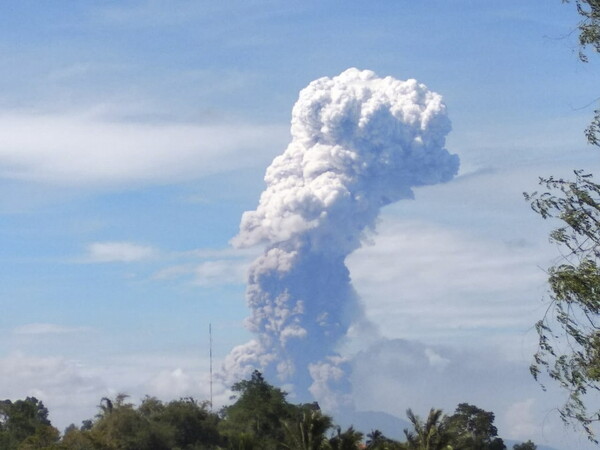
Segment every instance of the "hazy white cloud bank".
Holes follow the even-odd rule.
[[[0,398],[9,398],[14,400],[28,396],[33,396],[43,401],[51,411],[51,419],[62,428],[72,421],[79,421],[90,417],[102,396],[106,394],[108,388],[106,382],[97,370],[91,370],[73,361],[60,357],[47,356],[47,357],[32,356],[16,353],[0,359],[0,377],[3,381],[0,390]]]
[[[527,371],[537,339],[532,327],[544,311],[541,300],[544,294],[546,276],[543,270],[555,254],[551,246],[542,247],[538,239],[529,240],[529,233],[514,229],[512,242],[489,234],[475,237],[470,231],[424,222],[407,221],[385,214],[370,244],[350,256],[348,264],[354,284],[365,305],[367,317],[379,327],[383,339],[368,345],[347,343],[345,354],[352,362],[353,397],[358,410],[382,410],[404,418],[407,407],[424,416],[431,407],[440,407],[450,414],[459,402],[468,402],[495,413],[500,436],[510,439],[523,440],[531,439],[538,443],[552,444],[558,448],[589,448],[588,443],[579,440],[578,433],[567,432],[553,409],[564,400],[557,391],[543,392]]]
[[[156,396],[162,400],[169,401],[190,395],[199,400],[208,400],[210,396],[209,387],[208,360],[181,355],[128,355],[107,361],[81,362],[58,356],[38,356],[15,353],[0,359],[0,377],[3,381],[0,387],[0,399],[8,398],[12,400],[33,396],[43,401],[50,411],[50,417],[54,425],[62,429],[70,423],[80,424],[81,420],[94,418],[101,398],[107,396],[112,397],[121,392],[129,395],[132,402],[137,403],[146,395]],[[222,385],[214,383],[214,403],[218,408],[228,402],[228,393]]]
[[[36,182],[62,186],[105,187],[186,181],[224,170],[231,170],[254,165],[261,160],[260,155],[267,155],[278,140],[285,142],[287,130],[283,127],[243,124],[220,124],[198,125],[170,123],[158,123],[111,122],[83,114],[62,114],[50,115],[0,112],[0,132],[2,139],[0,146],[0,179]]]
[[[555,414],[549,413],[551,407],[561,400],[553,393],[543,393],[530,377],[525,366],[508,362],[493,351],[485,352],[462,351],[439,345],[429,345],[421,342],[395,339],[377,342],[352,358],[352,373],[353,397],[358,410],[384,411],[405,419],[405,410],[409,407],[422,416],[432,407],[442,408],[450,414],[459,402],[468,402],[495,413],[500,436],[514,439],[531,439],[538,443],[557,442],[574,443],[574,433],[565,433]],[[93,417],[97,411],[97,405],[103,396],[112,397],[121,392],[129,394],[132,402],[137,403],[146,395],[156,396],[165,401],[187,396],[202,400],[210,399],[208,358],[185,354],[154,354],[116,355],[108,359],[79,361],[59,356],[38,356],[16,353],[0,359],[0,377],[4,380],[0,389],[0,398],[16,399],[34,395],[50,407],[52,423],[62,429],[70,423]],[[228,387],[220,378],[215,377],[213,401],[216,408],[230,403]]]
[[[362,248],[350,257],[348,263],[355,286],[365,304],[368,317],[379,326],[383,334],[389,337],[437,339],[459,337],[469,330],[493,330],[525,331],[532,326],[544,290],[545,274],[539,267],[544,255],[537,246],[473,238],[459,231],[428,224],[407,222],[387,217],[380,226],[373,245]]]
[[[495,413],[499,435],[503,438],[521,440],[531,439],[538,444],[552,444],[560,448],[592,448],[578,433],[567,432],[553,407],[559,405],[563,398],[554,391],[543,392],[530,375],[526,365],[508,361],[491,349],[484,351],[469,351],[452,349],[446,346],[432,346],[416,341],[393,339],[377,343],[354,356],[352,376],[353,394],[357,409],[365,411],[384,411],[405,419],[405,412],[408,407],[421,416],[426,415],[431,407],[442,408],[446,414],[451,414],[459,403],[466,402]]]
[[[505,422],[507,427],[507,431],[511,437],[523,440],[531,439],[529,437],[535,434],[537,421],[534,414],[534,408],[535,400],[532,398],[527,398],[526,400],[514,402],[506,411],[505,416]]]

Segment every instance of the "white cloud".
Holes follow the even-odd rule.
[[[268,161],[270,148],[280,149],[279,141],[286,143],[288,131],[282,127],[241,124],[225,124],[195,125],[171,123],[161,124],[151,123],[111,122],[84,114],[40,115],[19,113],[0,112],[0,133],[3,137],[0,146],[0,178],[45,183],[53,185],[95,187],[165,183],[195,179],[208,174],[264,163],[259,155],[265,155]]]
[[[249,262],[237,260],[215,260],[211,261],[206,261],[199,264],[185,264],[167,267],[154,274],[153,278],[159,280],[165,280],[186,277],[191,277],[193,283],[200,286],[212,286],[232,284],[242,284],[245,282],[247,269]]]
[[[86,261],[97,263],[116,262],[133,262],[147,260],[156,257],[159,252],[152,247],[137,244],[129,242],[98,242],[87,245],[87,254]]]
[[[257,255],[257,249],[242,249],[226,248],[222,249],[200,249],[170,254],[173,259],[182,259],[205,260],[201,262],[191,262],[169,266],[162,269],[155,273],[152,278],[158,280],[166,280],[182,278],[191,279],[194,284],[201,286],[212,286],[232,284],[241,284],[245,282],[251,259]]]
[[[522,440],[528,440],[535,432],[539,421],[535,420],[533,408],[535,400],[532,397],[523,401],[519,401],[512,404],[507,410],[505,414],[506,430],[506,436],[510,438]]]
[[[54,334],[52,335],[61,334],[66,334],[86,332],[90,330],[88,327],[68,327],[50,323],[30,323],[18,327],[13,330],[14,333],[18,335],[25,335],[40,336]]]
[[[234,284],[240,284],[245,282],[246,275],[247,271],[248,263],[237,261],[233,262],[229,260],[206,261],[195,268],[195,282],[200,285]]]
[[[12,400],[22,399],[28,396],[33,396],[43,401],[50,410],[51,420],[61,428],[73,421],[78,423],[82,420],[93,417],[97,403],[107,392],[106,382],[97,371],[82,366],[76,362],[60,357],[42,357],[28,356],[18,353],[0,359],[0,378],[2,382],[0,389],[0,398],[8,398]]]
[[[23,399],[28,396],[34,396],[45,403],[50,411],[50,418],[53,424],[61,430],[72,422],[78,424],[83,420],[93,418],[97,411],[97,405],[102,397],[112,397],[121,392],[128,394],[132,403],[137,403],[147,395],[156,396],[162,400],[169,401],[184,396],[192,396],[200,401],[208,400],[210,396],[209,383],[208,358],[194,358],[184,354],[140,354],[115,356],[109,360],[77,361],[60,356],[40,356],[14,353],[5,357],[0,357],[0,399]],[[213,387],[215,409],[229,403],[228,390],[216,378]]]
[[[373,245],[364,247],[349,257],[348,263],[355,286],[365,304],[368,317],[381,328],[383,334],[388,337],[421,338],[464,336],[465,331],[483,329],[489,333],[494,330],[528,330],[533,323],[544,287],[545,275],[538,266],[543,259],[540,249],[535,247],[508,245],[500,241],[473,238],[458,231],[426,224],[399,221],[388,217],[382,224]]]
[[[177,367],[178,368],[162,370],[147,383],[148,393],[163,399],[174,399],[191,396],[200,400],[209,400],[210,394],[208,387],[210,382],[208,374],[204,373],[200,376],[196,373]],[[223,391],[219,385],[218,391]]]
[[[561,402],[563,395],[551,387],[546,393],[533,381],[526,364],[508,361],[491,348],[476,351],[458,350],[445,346],[430,346],[417,341],[395,340],[381,341],[356,354],[353,360],[352,382],[354,399],[358,411],[384,411],[404,419],[407,407],[423,417],[431,407],[443,409],[446,414],[452,414],[459,403],[468,403],[495,414],[495,422],[500,437],[524,440],[530,439],[538,444],[562,442],[566,445],[557,448],[593,448],[579,433],[564,428],[558,414],[553,408]]]
[[[213,249],[199,249],[183,252],[181,256],[188,256],[201,259],[244,259],[249,260],[253,259],[263,252],[259,249],[255,248],[245,249],[238,249],[231,247],[225,247],[227,248]]]

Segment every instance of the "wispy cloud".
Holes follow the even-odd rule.
[[[73,260],[78,263],[134,263],[149,262],[153,263],[153,272],[150,278],[157,281],[177,280],[203,287],[210,287],[228,285],[237,285],[245,283],[248,269],[251,261],[257,254],[258,249],[236,249],[232,248],[212,249],[197,249],[185,251],[172,251],[164,250],[148,245],[125,241],[92,242],[86,246],[84,254]]]
[[[231,284],[241,284],[245,282],[245,276],[250,262],[243,261],[217,260],[203,263],[196,267],[194,272],[195,278],[195,282],[200,285]]]
[[[191,251],[179,256],[186,256],[196,259],[205,259],[201,262],[192,262],[165,267],[154,274],[153,278],[157,280],[169,280],[185,278],[189,279],[193,284],[201,286],[215,286],[233,284],[243,284],[246,279],[246,274],[254,252],[243,251],[232,249],[225,249],[221,250],[199,250]]]
[[[120,262],[137,262],[151,259],[158,256],[159,252],[155,248],[130,242],[96,242],[88,245],[85,260],[87,262],[97,263]]]
[[[150,123],[110,122],[84,114],[41,115],[0,112],[0,133],[3,137],[0,146],[0,178],[65,186],[97,187],[165,183],[196,179],[211,173],[254,165],[261,154],[269,152],[266,142],[280,141],[285,143],[287,130],[281,127],[245,124],[225,124],[195,125],[172,123]]]
[[[75,333],[81,333],[90,331],[90,328],[86,327],[71,327],[48,323],[30,323],[17,327],[13,330],[14,334],[21,335],[37,336],[52,335],[59,335]]]

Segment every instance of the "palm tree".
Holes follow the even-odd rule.
[[[442,422],[443,414],[442,410],[432,408],[429,413],[427,420],[423,423],[421,419],[413,413],[411,409],[407,409],[407,416],[409,420],[413,425],[414,431],[404,430],[406,437],[409,450],[447,450],[453,448],[449,445],[450,437]]]
[[[337,425],[336,430],[337,434],[329,439],[329,446],[334,450],[356,450],[361,442],[362,442],[363,434],[362,432],[354,430],[353,426],[350,426],[346,431],[342,432],[340,427]]]
[[[119,408],[123,406],[129,406],[124,402],[130,395],[123,393],[119,393],[115,398],[114,403],[110,398],[106,397],[102,398],[98,407],[101,411],[95,416],[98,418],[106,417],[112,413],[115,408]]]
[[[367,450],[396,450],[403,449],[406,447],[404,445],[394,440],[386,437],[380,430],[376,429],[371,431],[371,433],[367,434],[366,447]]]
[[[291,450],[321,450],[324,446],[326,439],[326,433],[332,426],[332,418],[323,414],[318,410],[305,410],[302,414],[298,421],[282,421],[285,432],[285,438],[284,447]]]
[[[376,429],[368,433],[366,443],[367,449],[375,449],[385,441],[385,436],[380,430]]]

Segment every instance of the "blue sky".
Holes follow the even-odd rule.
[[[535,189],[538,175],[567,175],[574,167],[598,171],[597,156],[585,144],[583,130],[591,117],[597,84],[598,63],[583,64],[577,60],[574,7],[555,1],[476,2],[472,1],[288,2],[262,1],[195,2],[178,0],[125,2],[8,1],[0,18],[0,318],[0,399],[37,395],[48,405],[58,426],[91,417],[100,397],[126,391],[136,399],[147,393],[168,399],[183,395],[208,396],[208,324],[213,323],[216,364],[250,336],[241,323],[248,314],[244,298],[244,270],[261,249],[233,250],[228,242],[236,235],[242,212],[256,208],[266,166],[288,145],[290,112],[300,90],[312,80],[356,67],[400,79],[415,78],[443,96],[453,125],[446,147],[461,158],[461,174],[450,183],[417,189],[415,201],[403,201],[385,208],[376,237],[347,261],[368,316],[386,338],[398,340],[369,363],[378,368],[378,377],[356,371],[356,406],[403,416],[408,406],[424,414],[432,405],[450,411],[462,400],[496,412],[500,435],[570,448],[586,446],[579,433],[564,432],[551,408],[560,401],[560,393],[542,393],[526,371],[535,345],[534,322],[543,315],[544,267],[556,260],[556,250],[547,243],[548,226],[531,212],[520,193]],[[407,369],[437,386],[427,395]],[[229,396],[222,385],[215,399],[222,404]]]

